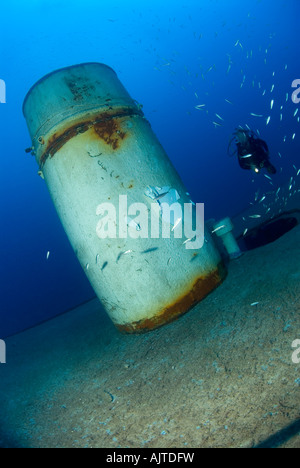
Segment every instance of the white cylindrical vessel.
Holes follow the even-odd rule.
[[[32,149],[61,221],[76,254],[91,284],[115,325],[122,331],[132,333],[147,331],[169,322],[187,311],[221,283],[226,274],[219,252],[207,231],[201,248],[190,248],[192,240],[180,235],[180,228],[188,224],[184,218],[184,203],[188,208],[192,205],[183,184],[144,116],[139,105],[131,98],[112,69],[105,65],[97,63],[88,63],[62,69],[49,74],[34,85],[25,98],[23,110],[32,140]],[[162,234],[162,228],[169,229],[169,238]],[[174,202],[174,209],[168,218],[168,209]]]

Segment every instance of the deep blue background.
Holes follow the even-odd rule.
[[[22,102],[29,88],[39,79],[55,69],[83,62],[96,61],[105,63],[113,68],[133,98],[142,103],[145,114],[195,201],[205,203],[205,218],[233,215],[247,207],[259,187],[262,193],[271,189],[267,179],[241,170],[235,158],[229,158],[226,153],[230,135],[236,126],[247,124],[260,131],[270,148],[272,160],[279,170],[274,180],[275,189],[289,180],[299,166],[299,123],[293,115],[297,107],[291,100],[291,82],[300,76],[298,43],[299,45],[300,0],[231,0],[159,1],[155,0],[63,1],[48,0],[22,1],[11,0],[9,4],[1,5],[0,60],[0,78],[6,81],[7,104],[0,104],[0,149],[1,153],[0,178],[1,221],[0,240],[0,339],[75,306],[94,295],[63,231],[43,181],[37,175],[38,168],[34,159],[23,151],[31,144],[22,111]],[[250,112],[264,115],[263,119],[251,117]],[[197,104],[206,104],[205,110],[194,109]],[[278,118],[283,104],[283,122]],[[222,126],[215,128],[213,121],[221,122]],[[219,114],[225,121],[219,121],[215,114]],[[270,111],[271,98],[276,102]],[[266,119],[270,114],[271,120],[267,127]],[[46,251],[52,252],[47,262]]]

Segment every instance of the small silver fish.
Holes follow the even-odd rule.
[[[132,250],[128,250],[124,252],[120,252],[117,258],[116,263],[118,263],[122,256],[132,252]]]
[[[252,154],[248,154],[244,156],[239,157],[241,158],[239,159],[244,159],[252,157]]]
[[[217,232],[227,226],[223,225],[221,226],[220,226],[214,229],[212,232],[213,233]]]
[[[182,218],[178,218],[175,223],[172,229],[172,233],[173,232],[182,220]]]
[[[189,242],[193,240],[195,236],[194,237],[187,239],[183,242],[183,246],[184,245]]]
[[[150,248],[145,250],[140,253],[143,254],[151,253],[158,250],[158,247],[154,247],[156,248]]]
[[[160,199],[169,193],[169,189],[168,191],[161,194],[159,194],[153,198],[155,199],[153,200],[159,200]]]

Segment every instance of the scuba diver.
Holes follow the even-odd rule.
[[[258,174],[264,167],[270,174],[274,174],[277,172],[275,167],[270,163],[269,156],[269,150],[265,141],[259,138],[257,134],[253,131],[244,129],[240,127],[235,130],[228,146],[228,154],[231,156],[237,154],[240,167],[247,170],[253,170]],[[237,145],[233,152],[231,149],[233,142]]]

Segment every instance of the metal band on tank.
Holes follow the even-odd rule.
[[[43,152],[40,158],[40,167],[42,168],[48,158],[54,156],[56,152],[60,150],[68,141],[79,134],[85,133],[87,131],[91,128],[95,128],[94,129],[99,138],[103,139],[103,132],[107,135],[110,140],[105,142],[110,144],[113,150],[117,149],[121,140],[127,135],[119,129],[115,119],[126,117],[138,116],[143,117],[144,115],[142,111],[136,108],[124,108],[122,109],[114,109],[110,114],[107,110],[92,119],[86,120],[82,120],[73,125],[66,126],[59,134],[55,133],[48,140],[46,149]],[[108,135],[112,135],[118,134],[110,139]]]

